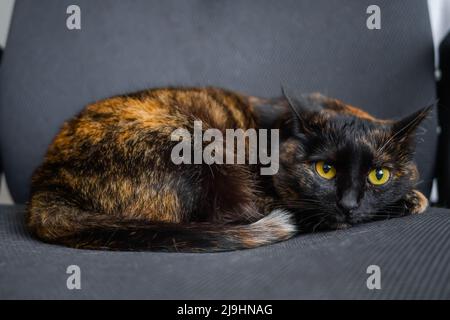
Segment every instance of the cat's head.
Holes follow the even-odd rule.
[[[282,139],[280,147],[280,169],[278,174],[273,177],[276,191],[279,195],[284,206],[298,213],[300,226],[330,226],[342,223],[354,224],[360,222],[401,214],[405,209],[400,200],[415,186],[418,178],[418,172],[413,160],[415,133],[418,126],[430,111],[431,107],[424,108],[399,121],[379,120],[359,109],[347,105],[337,100],[315,94],[301,99],[287,98],[292,111],[283,124]]]

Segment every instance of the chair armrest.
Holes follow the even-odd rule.
[[[446,207],[450,207],[450,89],[450,34],[449,32],[441,43],[439,49],[439,57],[441,74],[441,78],[438,83],[438,96],[439,100],[438,107],[438,117],[441,130],[439,138],[438,146],[437,167],[436,165],[437,174],[439,197],[438,205]]]
[[[3,172],[2,164],[1,147],[1,136],[0,139],[0,178]],[[0,45],[0,66],[1,68],[1,64],[3,52],[3,49]],[[1,178],[0,180],[0,191],[1,189]]]

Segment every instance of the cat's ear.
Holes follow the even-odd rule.
[[[321,104],[315,102],[310,99],[310,97],[302,95],[294,98],[292,94],[283,86],[281,88],[283,96],[284,96],[291,111],[291,118],[289,122],[291,128],[294,133],[304,133],[308,131],[308,119],[312,112],[319,112],[322,108]]]
[[[417,111],[407,116],[402,119],[395,122],[392,126],[393,137],[399,142],[405,141],[414,136],[415,131],[425,118],[429,115],[435,105],[433,104]]]

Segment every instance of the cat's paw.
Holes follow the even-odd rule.
[[[424,212],[427,209],[428,205],[428,200],[420,191],[416,190],[413,190],[407,194],[405,198],[405,203],[409,214],[420,214]]]

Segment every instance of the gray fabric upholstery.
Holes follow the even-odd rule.
[[[432,209],[423,215],[406,217],[362,225],[345,230],[299,236],[286,242],[251,250],[210,254],[194,254],[139,252],[114,252],[79,250],[44,244],[30,238],[23,228],[23,206],[0,206],[0,298],[138,298],[181,299],[260,299],[335,298],[414,299],[418,298],[441,299],[450,299],[450,210]],[[70,265],[78,265],[81,269],[81,290],[67,290],[66,285],[66,268]],[[369,290],[366,286],[367,275],[366,270],[369,265],[378,265],[381,269],[381,290]]]
[[[65,25],[66,7],[74,2],[70,0],[17,0],[0,73],[0,123],[1,155],[10,190],[15,200],[22,203],[27,200],[29,181],[32,171],[42,159],[47,146],[64,120],[75,114],[87,103],[113,95],[150,87],[173,85],[215,85],[263,96],[279,95],[281,82],[300,92],[320,91],[366,109],[381,117],[400,117],[434,101],[433,48],[426,2],[421,0],[400,1],[384,0],[376,1],[381,8],[382,22],[381,30],[368,30],[366,26],[366,9],[373,1],[332,0],[301,1],[295,0],[247,0],[243,1],[175,0],[97,1],[77,0],[81,9],[81,31],[68,31]],[[436,144],[436,121],[433,117],[426,125],[427,130],[419,147],[417,157],[423,181],[421,188],[428,193],[433,175]]]

